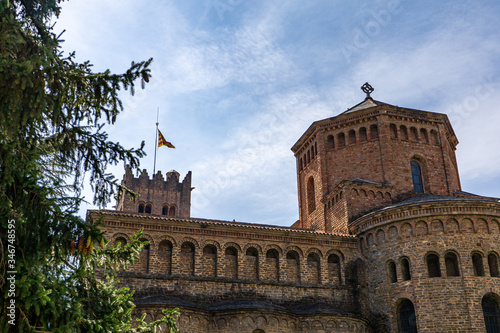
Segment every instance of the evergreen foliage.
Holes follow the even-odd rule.
[[[0,332],[153,332],[160,324],[171,332],[177,332],[175,324],[176,311],[166,312],[161,320],[148,324],[139,319],[139,328],[132,328],[132,293],[126,288],[117,289],[116,271],[132,263],[138,256],[144,244],[139,241],[140,233],[124,246],[108,244],[99,228],[99,223],[88,224],[76,215],[82,200],[83,177],[88,176],[94,193],[94,204],[104,207],[114,195],[131,194],[126,188],[122,188],[113,176],[105,172],[107,165],[124,162],[137,169],[143,151],[144,141],[138,149],[127,149],[109,140],[102,126],[114,123],[123,107],[119,95],[121,88],[134,93],[135,82],[139,79],[142,87],[150,80],[150,60],[132,64],[125,73],[117,75],[108,71],[94,73],[89,62],[77,63],[73,54],[65,56],[61,50],[61,39],[53,33],[50,21],[60,13],[60,0],[0,0],[0,214],[1,238],[0,286],[2,291],[0,325]],[[6,278],[16,272],[15,297],[11,297],[12,288]],[[15,321],[10,322],[8,305],[15,299]]]

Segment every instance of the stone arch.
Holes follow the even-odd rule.
[[[471,254],[472,263],[474,276],[485,276],[484,263],[484,259],[483,255],[484,254],[479,251],[473,251]]]
[[[319,249],[315,248],[309,248],[306,252],[306,256],[307,256],[311,253],[317,253],[320,259],[323,258],[323,254],[322,253]]]
[[[316,251],[308,251],[307,259],[307,265],[308,269],[307,272],[308,282],[314,284],[320,284],[321,282],[321,259],[319,255]]]
[[[404,256],[399,259],[400,266],[401,268],[401,272],[402,280],[404,281],[411,280],[411,274],[410,261],[408,257]]]
[[[367,197],[368,196],[366,190],[362,189],[360,191],[360,196],[361,196],[364,197],[362,196]]]
[[[490,251],[487,256],[488,266],[491,278],[492,277],[500,277],[499,262],[499,258],[498,253],[494,252],[495,251]]]
[[[291,282],[300,283],[300,272],[301,254],[294,249],[289,249],[286,254],[285,263],[285,278],[286,280]]]
[[[375,238],[372,233],[368,233],[367,237],[366,238],[367,243],[368,247],[374,246],[375,244]]]
[[[280,256],[283,256],[283,251],[281,247],[279,245],[275,244],[270,244],[266,245],[263,252],[267,252],[266,253],[271,249],[275,249],[278,252]]]
[[[330,279],[333,284],[342,284],[342,264],[343,258],[336,252],[338,251],[329,251],[329,254],[327,254],[328,274],[329,279]]]
[[[455,218],[451,218],[446,221],[445,228],[445,232],[451,234],[456,234],[460,232],[460,225],[456,219]]]
[[[418,131],[415,126],[414,128],[413,126],[411,127],[410,128],[410,140],[412,141],[417,142],[419,141],[418,132]]]
[[[399,232],[396,226],[390,226],[388,230],[388,239],[392,241],[397,240],[398,236],[399,236]]]
[[[348,131],[348,144],[351,145],[356,144],[356,133],[354,129],[352,129]]]
[[[387,276],[390,283],[395,283],[398,281],[396,264],[393,260],[389,260],[386,262],[386,266]]]
[[[493,333],[498,331],[500,324],[500,297],[497,293],[489,292],[484,295],[481,300],[481,303],[484,321],[487,333]]]
[[[334,320],[328,320],[326,324],[326,329],[330,330],[334,330],[339,328],[339,327],[338,323]]]
[[[122,246],[126,244],[128,244],[129,240],[129,236],[123,233],[116,233],[110,238],[113,239],[113,246],[115,246],[116,245],[119,240],[121,244],[122,242]],[[124,240],[124,244],[123,242]]]
[[[342,132],[341,132],[337,134],[337,146],[338,148],[345,147],[345,134]]]
[[[353,188],[351,190],[351,195],[355,196],[359,196],[359,193],[357,189]]]
[[[162,215],[167,216],[169,211],[169,208],[168,203],[167,205],[166,203],[162,205]]]
[[[330,135],[327,136],[327,146],[326,144],[327,149],[335,149],[335,141],[334,136],[330,134]]]
[[[436,220],[431,221],[431,233],[435,235],[443,234],[444,232],[444,225],[442,221],[438,219],[434,219]]]
[[[478,218],[475,224],[475,232],[487,233],[489,232],[488,228],[488,224],[485,219],[481,218]]]
[[[415,235],[418,236],[423,236],[428,234],[428,226],[426,222],[422,220],[419,221],[415,223]]]
[[[444,255],[446,272],[448,277],[453,276],[460,276],[460,270],[459,257],[458,253],[454,250],[447,250]]]
[[[414,304],[411,300],[406,298],[401,298],[403,299],[398,300],[398,304],[396,309],[396,316],[399,329],[402,332],[417,332],[417,328],[416,313]]]
[[[267,327],[269,323],[268,322],[267,318],[265,316],[261,315],[262,316],[258,316],[255,321],[258,328],[259,327]]]
[[[384,197],[385,200],[387,201],[391,201],[392,199],[392,197],[390,193],[389,192],[385,192]]]
[[[240,245],[234,242],[226,242],[228,243],[224,243],[222,247],[221,252],[223,252],[229,247],[234,247],[238,252],[242,252],[242,249]]]
[[[201,248],[199,242],[195,239],[191,237],[184,237],[178,241],[178,243],[181,247],[183,243],[188,242],[192,243],[195,246],[195,250],[200,250]]]
[[[242,251],[236,243],[227,243],[233,245],[225,246],[228,244],[225,244],[223,253],[224,257],[224,276],[228,278],[234,279],[238,279],[238,254]]]
[[[237,329],[240,325],[240,320],[235,316],[231,316],[229,319],[229,327],[233,329]]]
[[[290,246],[286,247],[285,253],[290,252],[288,251],[292,250],[296,251],[299,255],[300,259],[303,259],[304,255],[304,253],[300,247],[292,245],[293,246]]]
[[[429,277],[431,278],[436,277],[441,277],[440,259],[439,255],[435,252],[428,252],[425,256],[425,260],[427,268],[428,276]]]
[[[465,218],[461,220],[460,224],[460,228],[462,232],[467,233],[473,233],[474,231],[474,225],[471,219],[469,218]]]
[[[405,125],[401,125],[400,128],[401,139],[404,140],[409,140],[408,131],[406,126]]]
[[[179,243],[181,244],[180,249],[180,260],[179,265],[181,275],[193,276],[195,272],[195,255],[197,248],[195,244],[187,238]]]
[[[254,246],[246,246],[244,254],[244,261],[243,265],[245,273],[244,274],[247,280],[259,280],[259,258],[262,254],[261,249]]]
[[[424,128],[422,128],[421,127],[420,132],[421,141],[425,143],[429,143],[429,138],[427,130]]]
[[[370,125],[370,140],[378,139],[378,128],[377,124],[374,124]]]
[[[500,224],[497,220],[493,219],[490,223],[490,228],[489,228],[491,233],[500,234]]]
[[[372,197],[373,198],[377,197],[376,196],[374,191],[373,190],[369,190],[368,192],[368,196]]]
[[[392,123],[389,125],[390,129],[390,135],[391,139],[396,139],[398,138],[398,134],[397,127],[394,123]]]
[[[169,240],[173,247],[174,247],[178,246],[177,242],[175,238],[168,235],[163,234],[158,237],[156,237],[155,242],[159,244],[164,240]]]
[[[177,209],[176,205],[171,205],[168,212],[168,216],[171,217],[175,217],[176,215]]]
[[[248,248],[252,247],[256,249],[257,249],[259,255],[263,255],[263,250],[261,246],[255,243],[248,243],[243,247],[242,252],[245,253],[247,252]]]
[[[144,234],[139,240],[139,241],[143,242],[148,240],[149,244],[144,245],[140,253],[138,262],[134,263],[135,269],[140,272],[143,273],[149,273],[150,268],[150,264],[151,250],[153,244],[152,237],[149,235]]]
[[[359,130],[359,141],[362,142],[367,141],[367,131],[366,127],[361,127]]]
[[[279,277],[280,271],[279,269],[280,253],[276,248],[272,247],[266,251],[266,254],[264,266],[262,271],[265,276],[264,279],[270,280],[273,281],[279,281]]]
[[[314,320],[311,325],[311,328],[314,330],[323,330],[324,328],[324,327],[322,322],[318,320]]]
[[[152,202],[147,202],[149,203],[146,203],[144,211],[144,213],[149,214],[153,213],[152,212],[152,208],[153,206]]]
[[[220,248],[215,245],[213,241],[205,242],[203,247],[202,258],[202,275],[208,277],[217,277],[217,257],[220,252]],[[219,244],[215,242],[217,245]]]
[[[204,240],[201,244],[200,248],[204,248],[208,245],[212,245],[216,247],[217,251],[220,252],[222,251],[222,247],[219,242],[215,241],[216,240],[212,240],[208,239],[210,240]]]
[[[151,248],[155,247],[156,249],[156,243],[152,236],[148,234],[144,233],[141,237],[141,239],[145,240],[149,242],[149,244],[148,244],[150,247]]]
[[[430,132],[432,141],[432,144],[437,145],[439,145],[439,139],[438,134],[436,130],[432,129]]]
[[[174,245],[170,239],[164,238],[160,243],[159,241],[158,250],[158,256],[157,269],[161,272],[165,274],[171,274],[172,258],[172,253]]]
[[[386,242],[386,238],[385,231],[382,229],[378,229],[376,232],[376,240],[378,245],[380,245]]]
[[[401,236],[405,238],[408,238],[413,236],[413,228],[411,224],[407,222],[401,225],[400,230]]]

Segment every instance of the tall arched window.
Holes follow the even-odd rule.
[[[195,246],[190,242],[185,242],[181,245],[180,262],[180,270],[182,275],[194,275],[195,259]]]
[[[401,139],[403,140],[407,140],[409,139],[408,135],[408,131],[406,126],[402,125],[401,124],[400,129]]]
[[[330,254],[328,258],[328,266],[329,274],[333,284],[341,284],[341,272],[340,257],[336,254]]]
[[[348,143],[351,144],[355,144],[356,142],[356,132],[354,130],[350,130],[348,133]]]
[[[481,254],[476,252],[472,254],[472,260],[473,266],[474,276],[483,276],[485,275],[483,262],[483,258]]]
[[[391,283],[396,283],[397,281],[397,272],[395,263],[393,261],[389,261],[387,265],[388,274],[389,280]]]
[[[162,215],[168,215],[168,211],[169,209],[167,205],[164,205],[162,208]]]
[[[162,241],[161,241],[158,247],[158,266],[161,268],[163,273],[167,274],[171,274],[172,252],[172,247],[173,249],[172,243],[168,240],[164,240]]]
[[[498,256],[494,253],[490,253],[488,256],[488,264],[491,278],[492,277],[500,277],[498,262]]]
[[[253,247],[247,248],[245,260],[246,258],[246,275],[247,279],[254,280],[258,280],[259,278],[259,271],[258,254],[258,250]]]
[[[398,138],[397,127],[395,124],[391,123],[390,125],[390,129],[391,139],[396,139]]]
[[[147,204],[145,208],[145,213],[150,214],[151,214],[152,208],[151,204]]]
[[[460,276],[458,261],[458,259],[456,254],[452,252],[447,252],[445,255],[445,264],[446,268],[447,276]]]
[[[316,209],[315,198],[315,192],[314,181],[313,177],[310,177],[307,184],[307,196],[308,208],[308,212],[311,213]]]
[[[342,132],[337,135],[337,141],[338,147],[344,147],[345,145],[345,134]]]
[[[441,277],[441,276],[439,257],[435,254],[432,253],[427,255],[426,259],[429,277]]]
[[[486,329],[486,333],[500,333],[500,311],[498,302],[496,298],[492,295],[485,295],[482,300],[482,307],[483,313]]]
[[[400,332],[405,333],[417,333],[416,315],[413,303],[409,299],[405,299],[400,303],[398,312],[399,316],[399,320]]]
[[[307,259],[309,278],[309,282],[315,284],[319,284],[321,280],[320,275],[321,277],[320,270],[320,258],[318,254],[313,252],[308,255]]]
[[[275,249],[271,249],[267,251],[266,256],[266,261],[267,269],[266,269],[269,280],[274,281],[279,281],[279,252]]]
[[[145,244],[140,254],[139,261],[139,271],[142,273],[148,273],[149,271],[150,248],[150,246],[148,243],[146,246]],[[143,238],[139,240],[142,242],[148,241],[147,239]]]
[[[374,124],[370,126],[370,138],[371,140],[379,138],[378,137],[378,126],[375,124]]]
[[[359,138],[360,142],[367,141],[367,131],[365,127],[361,127],[359,130]]]
[[[412,178],[413,186],[413,191],[419,193],[424,193],[423,183],[422,178],[421,168],[420,164],[415,159],[410,162]]]
[[[170,207],[169,212],[169,216],[175,216],[176,214],[176,210],[175,206],[171,206],[173,207]]]
[[[297,252],[293,250],[292,250],[287,253],[286,258],[287,270],[286,274],[287,276],[287,280],[293,282],[300,282],[300,261],[299,256]]]
[[[409,261],[407,258],[402,258],[401,261],[401,267],[402,277],[404,281],[410,280],[411,278],[410,268]]]
[[[333,135],[328,135],[327,140],[327,148],[330,149],[334,149],[335,147],[335,140]]]
[[[215,245],[209,244],[204,247],[203,252],[202,262],[203,266],[203,275],[209,277],[216,277],[217,275],[217,249]]]
[[[139,203],[138,210],[139,213],[144,213],[144,209],[145,207],[144,203]]]
[[[226,248],[225,253],[225,276],[232,279],[236,279],[237,278],[238,266],[238,253],[235,247],[229,246],[231,247]]]

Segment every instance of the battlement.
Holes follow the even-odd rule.
[[[139,198],[135,202],[124,197],[117,203],[116,210],[131,213],[139,213],[157,215],[165,215],[175,217],[190,217],[191,188],[191,170],[187,173],[182,182],[180,182],[180,174],[174,170],[167,172],[165,177],[160,170],[150,178],[146,169],[137,177],[134,176],[130,167],[126,165],[124,177],[123,176],[122,185],[139,194]]]

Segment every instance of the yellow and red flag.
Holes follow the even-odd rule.
[[[175,146],[171,143],[165,140],[165,139],[160,130],[158,130],[158,147],[165,146],[167,146],[169,148],[174,148],[175,150]]]

